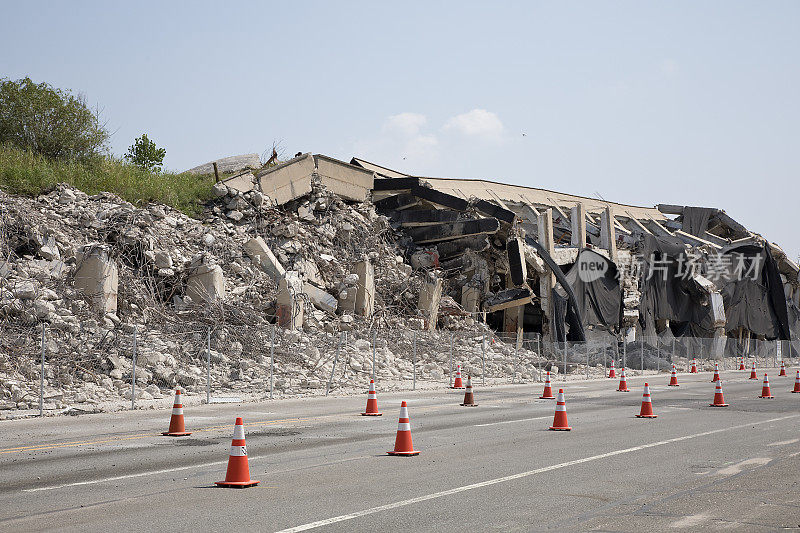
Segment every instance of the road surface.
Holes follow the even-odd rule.
[[[0,423],[0,531],[191,531],[212,530],[243,531],[659,531],[703,528],[748,531],[800,530],[800,394],[791,394],[794,368],[783,378],[770,368],[773,400],[759,399],[761,381],[747,380],[748,372],[722,372],[727,408],[709,408],[714,391],[710,373],[679,374],[680,388],[667,388],[668,376],[627,379],[631,393],[616,392],[617,380],[569,382],[566,387],[567,413],[572,432],[548,432],[556,401],[539,399],[541,384],[511,385],[475,390],[478,408],[459,407],[464,391],[377,393],[383,417],[359,417],[367,398],[313,398],[240,405],[215,405],[186,408],[187,438],[161,437],[169,422],[169,409],[42,419],[13,420]],[[245,490],[214,488],[213,481],[223,480],[235,416],[244,417],[251,476],[262,484]],[[393,447],[400,401],[408,400],[415,448],[423,452],[415,458],[389,457],[384,454]],[[644,380],[649,380],[657,420],[637,419]]]

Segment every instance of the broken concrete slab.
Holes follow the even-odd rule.
[[[506,223],[513,224],[516,218],[515,212],[496,205],[485,200],[478,200],[474,205],[479,212],[485,215],[496,218]]]
[[[108,248],[100,245],[87,245],[80,248],[76,254],[76,267],[74,279],[75,290],[90,298],[93,309],[103,314],[116,313],[117,309],[118,285],[118,269],[116,263],[110,258]]]
[[[459,212],[444,210],[433,209],[431,210],[421,209],[419,210],[410,210],[396,211],[392,217],[392,219],[399,223],[401,227],[414,227],[453,223],[457,221],[459,216]]]
[[[460,211],[465,211],[470,204],[465,200],[456,196],[445,193],[435,189],[421,186],[414,186],[411,190],[411,194],[416,197],[439,206]]]
[[[231,156],[215,160],[188,170],[183,172],[196,175],[211,174],[214,172],[213,163],[217,163],[218,172],[223,173],[228,173],[237,172],[248,168],[255,170],[261,168],[260,155],[255,153]]]
[[[483,234],[492,234],[498,231],[499,227],[498,219],[490,218],[483,219],[474,219],[456,222],[451,224],[409,228],[408,233],[412,238],[416,244],[424,244],[433,243],[450,240],[458,238]]]
[[[499,291],[494,295],[486,300],[484,305],[487,311],[492,312],[503,310],[508,308],[521,306],[531,302],[533,294],[529,287],[516,287]]]
[[[304,281],[303,286],[303,293],[307,295],[314,306],[321,310],[335,315],[338,305],[337,299],[332,295],[310,283]]]
[[[278,206],[305,195],[311,192],[312,177],[316,170],[314,158],[311,154],[307,153],[258,173],[257,178],[258,188],[272,199]]]
[[[254,261],[265,272],[274,280],[280,280],[285,274],[286,270],[267,245],[261,236],[249,239],[243,246],[246,252]]]
[[[382,192],[387,191],[391,191],[395,192],[404,191],[410,192],[413,187],[421,185],[419,178],[413,177],[398,177],[396,178],[375,178],[373,186],[373,190]]]
[[[252,191],[255,187],[255,176],[249,171],[247,171],[225,179],[220,182],[230,189],[239,191],[243,193]]]
[[[332,192],[347,200],[362,202],[366,199],[373,186],[374,178],[374,172],[319,154],[314,156],[318,175],[321,183]]]
[[[490,245],[488,237],[484,235],[473,236],[460,238],[436,244],[436,247],[440,260],[448,259],[466,253],[467,251],[482,252],[488,249]]]
[[[375,207],[380,210],[385,211],[399,211],[415,207],[421,203],[419,199],[408,193],[402,193],[404,194],[393,195],[382,199],[375,202]]]
[[[472,314],[477,313],[480,305],[481,292],[480,287],[469,285],[462,286],[461,304],[465,311]]]
[[[186,287],[186,295],[190,297],[195,303],[204,302],[215,302],[225,298],[224,275],[220,265],[210,265],[202,264],[193,269],[187,278]]]

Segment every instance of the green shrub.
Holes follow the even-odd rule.
[[[141,168],[151,171],[160,172],[166,152],[165,148],[158,148],[155,143],[148,138],[144,133],[141,137],[136,139],[133,145],[130,146],[125,157],[129,162]]]
[[[97,114],[90,109],[82,95],[74,95],[67,91],[55,88],[45,83],[35,84],[29,77],[14,81],[3,77],[0,81],[0,144],[7,143],[55,159],[71,159],[88,160],[107,152],[108,132],[100,122]]]

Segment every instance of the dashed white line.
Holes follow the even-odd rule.
[[[550,418],[550,416],[540,416],[542,417],[537,417],[521,419],[511,420],[496,422],[480,424],[474,424],[474,427],[483,427],[502,424],[506,424],[527,421],[538,420]]]
[[[784,420],[798,417],[800,414],[796,414],[752,423],[738,425],[655,442],[587,457],[524,472],[459,487],[367,509],[321,520],[281,530],[275,533],[294,533],[304,531],[369,515],[464,492],[493,485],[507,482],[555,470],[655,447],[725,432]]]

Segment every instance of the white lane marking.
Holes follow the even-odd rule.
[[[282,530],[275,533],[296,533],[377,513],[460,493],[467,491],[507,482],[555,470],[655,447],[725,432],[784,420],[798,417],[800,414],[796,414],[752,423],[738,425],[655,442],[574,460],[520,473],[476,483],[392,503],[293,527]]]
[[[704,514],[698,514],[696,515],[692,515],[686,516],[674,522],[669,526],[672,528],[686,528],[696,526],[708,521],[710,517]]]
[[[71,487],[88,485],[100,483],[160,474],[182,471],[196,468],[200,468],[225,464],[229,461],[225,460],[196,465],[192,465],[159,470],[142,472],[138,473],[107,478],[50,486],[27,489],[22,489],[22,492],[36,492]]]
[[[796,443],[800,441],[800,439],[789,439],[791,440],[782,441],[774,442],[767,445],[769,446],[781,446]]]
[[[731,476],[740,473],[745,466],[753,465],[757,465],[762,466],[770,462],[771,458],[757,457],[741,461],[741,462],[727,467],[722,469],[717,472],[720,475],[727,476]]]
[[[510,420],[498,422],[479,424],[475,424],[474,427],[482,427],[495,425],[502,424],[506,424],[519,422],[526,421],[538,420],[550,418],[550,416],[543,416],[539,417],[528,418],[515,420]]]

